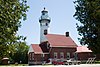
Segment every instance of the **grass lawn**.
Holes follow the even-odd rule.
[[[9,64],[7,65],[0,65],[1,66],[28,66],[28,64]]]
[[[95,61],[95,64],[100,64],[100,61]]]

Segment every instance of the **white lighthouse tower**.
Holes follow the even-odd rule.
[[[39,17],[40,27],[40,43],[43,42],[47,41],[46,37],[44,36],[47,35],[48,33],[49,24],[51,20],[49,16],[48,17],[48,12],[49,11],[45,10],[45,7],[43,11],[41,11],[42,14],[40,18]]]

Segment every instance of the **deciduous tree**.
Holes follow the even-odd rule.
[[[11,62],[25,63],[28,63],[28,54],[29,46],[25,44],[27,43],[25,42],[17,42],[19,43],[14,43],[16,44],[9,45],[9,51],[8,49],[9,54],[9,58]]]
[[[21,20],[26,20],[26,13],[28,10],[29,6],[27,6],[27,1],[25,0],[0,0],[0,58],[2,58],[4,53],[8,52],[7,51],[8,46],[7,48],[7,46],[14,43],[15,41],[16,43],[16,36],[17,38],[16,34],[18,30],[18,29],[21,25]]]
[[[79,21],[79,25],[77,22],[77,28],[78,32],[81,37],[80,39],[79,39],[81,44],[84,45],[88,45],[88,46],[93,52],[97,54],[98,52],[100,55],[100,0],[77,0],[73,3],[75,3],[75,7],[76,11],[74,15],[75,18],[77,18],[75,19]]]

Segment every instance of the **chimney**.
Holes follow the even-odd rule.
[[[69,32],[66,32],[66,37],[69,37]]]

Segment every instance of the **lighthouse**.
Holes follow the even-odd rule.
[[[40,43],[47,41],[46,37],[44,36],[48,34],[48,30],[49,26],[51,20],[48,14],[48,11],[44,8],[41,12],[42,14],[40,18],[39,17],[40,27]]]

